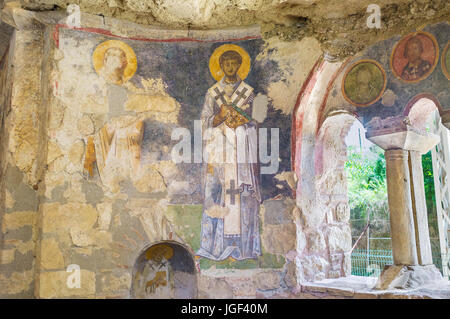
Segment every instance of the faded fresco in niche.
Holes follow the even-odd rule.
[[[439,50],[437,42],[432,34],[425,32],[415,32],[404,37],[395,45],[391,57],[391,67],[393,72],[396,77],[406,82],[418,82],[424,79],[430,75],[434,69],[439,59]]]
[[[356,106],[367,106],[372,104],[379,100],[383,93],[386,85],[386,76],[384,71],[380,64],[372,60],[360,60],[350,67],[343,78],[342,89],[343,94],[347,101]]]
[[[134,270],[132,289],[133,298],[144,299],[191,299],[197,297],[197,282],[195,270],[195,264],[193,258],[185,248],[178,244],[166,242],[154,245],[141,254],[137,260]]]
[[[442,70],[447,79],[450,80],[450,52],[449,50],[450,42],[448,42],[443,51],[441,59],[441,64]]]

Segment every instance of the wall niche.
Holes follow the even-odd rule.
[[[143,251],[139,256],[134,267],[131,294],[132,298],[141,299],[192,299],[197,298],[197,280],[195,263],[193,258],[189,251],[181,245],[174,242],[162,242],[150,246]]]

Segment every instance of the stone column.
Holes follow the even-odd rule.
[[[378,280],[375,289],[410,289],[417,288],[425,284],[442,280],[441,274],[432,262],[431,253],[431,246],[429,236],[421,159],[421,155],[426,153],[440,141],[439,136],[422,131],[409,125],[408,119],[402,116],[384,119],[374,118],[368,125],[367,138],[385,150],[387,186],[390,215],[390,219],[394,264],[385,267]]]
[[[433,263],[429,233],[427,210],[426,203],[423,172],[422,161],[422,154],[416,151],[409,151],[409,167],[410,171],[411,193],[413,213],[415,229],[415,235],[417,252],[418,262],[421,265],[429,265]]]
[[[390,220],[392,244],[394,261],[394,265],[414,265],[418,264],[414,224],[414,220],[411,195],[410,182],[410,177],[408,161],[408,151],[400,149],[385,150],[388,198],[390,214]]]

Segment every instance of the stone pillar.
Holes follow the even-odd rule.
[[[421,155],[426,153],[440,141],[439,136],[422,131],[409,125],[408,119],[402,116],[383,119],[375,118],[367,124],[368,130],[366,135],[368,139],[385,150],[387,183],[394,265],[386,266],[378,280],[375,289],[412,289],[420,287],[425,284],[442,280],[442,276],[436,266],[432,264],[431,249],[428,226]]]
[[[415,229],[415,235],[417,252],[418,262],[421,265],[429,265],[433,263],[432,257],[431,246],[428,223],[426,202],[424,184],[422,161],[422,154],[416,151],[409,151],[409,167],[410,171],[411,193],[413,213]]]
[[[386,162],[386,172],[391,231],[392,243],[393,250],[394,264],[399,265],[414,265],[418,264],[414,224],[414,220],[411,196],[409,167],[408,162],[408,152],[401,149],[394,149],[392,150],[386,150],[385,154]]]

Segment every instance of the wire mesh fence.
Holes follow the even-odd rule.
[[[373,276],[377,277],[381,272],[386,265],[393,264],[392,250],[375,250],[359,249],[355,249],[351,255],[352,275],[359,276],[367,276],[365,277]]]
[[[359,276],[374,277],[378,277],[386,265],[393,265],[393,259],[392,250],[374,249],[370,250],[364,249],[356,249],[352,252],[351,257],[352,275]],[[433,254],[433,262],[442,273],[442,264],[441,257]]]

